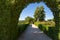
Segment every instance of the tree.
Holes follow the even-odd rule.
[[[56,19],[52,18],[54,19],[48,19],[48,21],[54,21]]]
[[[43,6],[39,7],[37,7],[34,14],[34,17],[36,21],[43,21],[45,17],[44,10]]]
[[[34,18],[33,20],[33,18],[28,16],[28,17],[25,18],[26,22],[33,23]]]

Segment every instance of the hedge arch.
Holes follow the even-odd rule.
[[[60,0],[0,0],[0,40],[16,40],[13,38],[15,38],[18,31],[18,29],[17,25],[19,16],[21,12],[28,4],[32,3],[37,2],[37,3],[41,1],[44,1],[53,12],[56,24],[55,30],[56,34],[55,32],[56,39],[53,40],[60,40],[59,36],[60,38],[59,34],[60,36]]]

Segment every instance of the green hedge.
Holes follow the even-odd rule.
[[[37,26],[41,23],[39,22],[38,22],[33,23]]]
[[[54,40],[59,40],[57,34],[58,36],[58,29],[57,31],[55,27],[48,27],[44,25],[40,24],[38,26],[40,30],[44,31],[45,35],[46,34]]]
[[[45,30],[48,31],[48,26],[47,26],[40,24],[38,26],[40,30],[45,31]]]
[[[56,27],[49,27],[49,30],[46,32],[48,36],[49,36],[54,40],[58,40],[58,35],[57,37],[58,33],[58,31],[54,28]]]
[[[23,33],[26,29],[29,24],[20,24],[19,26],[18,24],[19,29],[18,32],[19,30],[19,35]]]

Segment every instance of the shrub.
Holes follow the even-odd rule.
[[[51,37],[53,40],[57,40],[58,39],[57,35],[58,31],[54,28],[56,27],[49,27],[49,32],[48,30],[47,35]]]
[[[40,24],[38,26],[40,30],[45,31],[45,30],[48,31],[48,26]]]
[[[26,29],[29,24],[21,24],[17,26],[19,27],[19,31],[18,29],[20,35],[21,34],[26,30]]]
[[[57,40],[58,39],[56,31],[57,33],[58,31],[54,28],[56,27],[49,27],[45,25],[39,24],[39,26],[38,26],[40,30],[41,30],[50,37],[54,40]]]
[[[41,23],[39,22],[38,22],[33,23],[37,26]]]

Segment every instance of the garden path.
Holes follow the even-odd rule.
[[[43,32],[36,26],[34,24],[30,24],[23,34],[17,39],[20,40],[53,40],[50,38]]]

